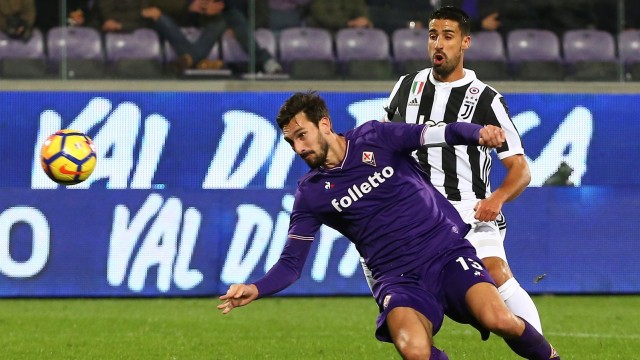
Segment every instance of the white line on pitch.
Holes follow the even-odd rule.
[[[580,338],[602,338],[635,339],[640,339],[640,334],[605,334],[583,333],[577,333],[555,332],[544,332],[545,337],[546,336],[571,337]],[[477,332],[470,330],[465,330],[461,331],[457,330],[450,330],[449,333],[461,335],[470,335],[477,334]]]

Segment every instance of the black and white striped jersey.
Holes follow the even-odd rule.
[[[465,76],[461,79],[453,82],[445,83],[434,80],[430,67],[419,72],[402,76],[395,85],[385,105],[385,121],[402,122],[434,125],[459,121],[469,122],[484,125],[494,125],[503,128],[506,134],[506,142],[496,150],[499,160],[513,155],[524,153],[521,138],[511,119],[503,96],[494,89],[478,79],[473,71],[465,69]],[[489,177],[491,166],[490,149],[482,146],[477,147],[467,146],[450,146],[441,148],[424,148],[417,151],[417,158],[435,187],[451,201],[459,201],[486,198],[491,192]]]

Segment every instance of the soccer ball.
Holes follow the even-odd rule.
[[[41,163],[42,167],[49,178],[57,183],[65,185],[72,185],[77,184],[85,180],[90,176],[94,169],[96,164],[96,152],[95,147],[91,139],[86,135],[78,131],[67,129],[63,129],[49,136],[45,141],[41,149]]]

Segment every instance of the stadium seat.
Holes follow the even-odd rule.
[[[241,46],[237,39],[227,32],[226,31],[221,40],[222,60],[227,64],[234,68],[245,70],[249,62],[249,56],[245,50]],[[274,34],[271,30],[264,28],[255,29],[255,40],[260,46],[268,51],[271,55],[275,57],[277,56],[276,49],[277,49],[276,38]]]
[[[631,80],[640,81],[640,30],[626,30],[618,34],[618,43],[619,55],[625,67],[627,75]]]
[[[564,76],[564,67],[561,55],[560,38],[553,32],[548,30],[536,29],[517,29],[509,32],[507,36],[507,48],[509,61],[514,65],[515,79],[520,80],[553,81],[563,80]]]
[[[393,32],[392,37],[392,42],[393,56],[398,66],[400,74],[412,73],[421,70],[430,66],[427,47],[428,39],[428,29],[416,29],[402,28]]]
[[[363,29],[349,28],[339,29],[335,36],[338,63],[342,66],[344,77],[351,80],[384,80],[395,79],[396,77],[391,60],[389,44],[389,37],[383,30],[371,28]]]
[[[503,39],[499,32],[493,31],[480,31],[472,34],[471,39],[471,44],[470,49],[466,50],[464,59],[465,63],[465,68],[475,71],[478,78],[484,80],[505,80],[509,79],[508,69]]]
[[[0,76],[7,78],[41,78],[46,76],[46,57],[44,49],[44,42],[43,35],[39,29],[34,29],[32,36],[27,42],[15,39],[11,39],[2,32],[0,32]]]
[[[161,77],[163,73],[163,60],[160,41],[158,36],[154,30],[148,29],[138,29],[131,33],[107,33],[105,36],[105,45],[107,61],[112,66],[113,76],[121,78],[154,78]]]
[[[100,78],[104,76],[105,70],[104,57],[100,33],[95,29],[87,27],[54,27],[49,30],[47,34],[47,39],[48,59],[53,68],[59,73],[66,71],[67,78]]]
[[[613,35],[605,31],[590,29],[581,29],[579,30],[571,30],[564,33],[563,38],[563,44],[564,58],[569,67],[566,79],[576,81],[614,81],[618,80],[618,66],[615,54],[615,41]]]
[[[335,79],[337,76],[335,56],[333,52],[333,41],[331,35],[328,30],[320,28],[308,28],[296,27],[282,30],[279,39],[279,48],[280,60],[287,71],[293,79]]]

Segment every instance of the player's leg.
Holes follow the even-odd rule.
[[[513,275],[508,263],[504,246],[504,242],[506,231],[506,225],[503,217],[501,213],[495,222],[480,222],[473,220],[473,209],[460,212],[464,220],[468,221],[472,224],[472,228],[465,237],[469,240],[474,247],[479,258],[481,258],[491,276],[494,280],[501,297],[511,311],[518,316],[528,321],[538,332],[542,333],[542,328],[540,318],[535,304],[529,295],[521,286]]]
[[[488,283],[479,283],[472,286],[467,292],[465,297],[470,311],[481,326],[495,334],[501,336],[512,350],[517,354],[527,359],[560,359],[559,355],[547,340],[530,324],[525,320],[513,314],[506,306],[495,287]]]
[[[401,356],[405,359],[418,359],[447,360],[448,358],[443,352],[433,346],[433,336],[441,327],[444,316],[442,304],[437,300],[435,296],[427,291],[419,284],[416,276],[400,277],[394,278],[388,278],[376,284],[374,292],[376,300],[379,306],[380,313],[377,320],[376,337],[379,341],[392,342]]]
[[[420,359],[443,360],[449,359],[443,352],[433,346],[433,328],[431,322],[422,314],[414,309],[407,307],[397,307],[390,311],[387,317],[387,325],[394,344],[403,359]]]
[[[507,306],[513,313],[522,318],[527,320],[536,330],[542,334],[542,327],[538,311],[535,304],[530,296],[521,286],[513,275],[509,266],[506,261],[498,257],[483,257],[482,260],[489,272],[496,282],[500,296]]]
[[[447,304],[447,315],[456,321],[470,324],[482,331],[488,330],[504,338],[505,341],[515,353],[528,359],[559,359],[556,352],[542,335],[538,332],[527,322],[512,313],[501,298],[488,272],[474,253],[473,249],[469,247],[458,251],[455,258],[444,265],[442,272],[442,282]]]

